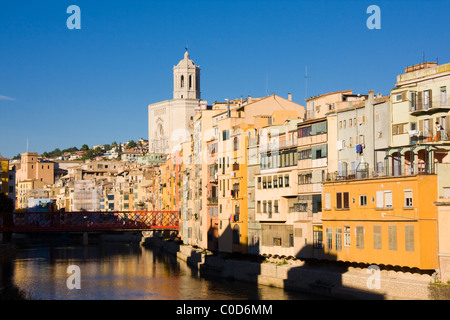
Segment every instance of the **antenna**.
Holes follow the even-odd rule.
[[[306,65],[305,70],[305,88],[306,86],[305,91],[305,100],[309,99],[308,98],[308,70]]]

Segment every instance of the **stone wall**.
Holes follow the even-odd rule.
[[[367,268],[330,266],[318,263],[314,265],[308,265],[299,260],[291,261],[269,261],[259,262],[240,260],[220,255],[214,255],[204,250],[196,249],[186,245],[180,245],[177,254],[178,258],[185,261],[191,266],[199,269],[202,275],[212,275],[242,281],[318,294],[335,298],[349,299],[406,300],[449,299],[450,288],[429,285],[433,282],[432,276],[425,274],[415,274],[407,272],[380,270],[378,274]],[[374,277],[378,275],[379,282]],[[172,252],[177,248],[172,248]]]

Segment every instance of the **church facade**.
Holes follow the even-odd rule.
[[[187,49],[184,58],[173,69],[173,78],[174,82],[173,99],[167,100],[148,105],[149,129],[149,153],[169,154],[176,150],[181,143],[189,139],[193,131],[193,121],[195,114],[206,102],[201,101],[200,82],[200,67],[195,65],[194,61],[190,59]]]

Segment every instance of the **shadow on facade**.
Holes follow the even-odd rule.
[[[343,276],[349,269],[349,264],[338,261],[336,255],[324,254],[322,249],[318,249],[308,244],[297,253],[296,257],[302,261],[303,265],[296,267],[290,268],[287,273],[287,277],[284,281],[284,287],[287,289],[300,290],[324,296],[342,299],[365,300],[384,300],[384,295],[368,290],[358,289],[344,285]],[[366,284],[371,274],[367,274],[367,276],[360,279]]]

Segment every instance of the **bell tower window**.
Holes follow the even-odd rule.
[[[182,74],[181,79],[181,88],[184,88],[184,77]]]

